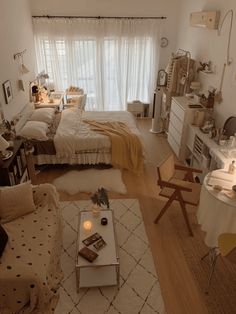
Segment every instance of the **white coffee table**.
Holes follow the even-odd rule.
[[[119,285],[119,275],[120,267],[118,251],[118,246],[116,236],[113,211],[109,209],[102,209],[99,215],[96,218],[91,210],[84,210],[79,213],[78,230],[77,242],[76,274],[77,291],[83,287],[91,287]],[[103,248],[98,251],[94,248],[92,243],[89,247],[99,255],[92,263],[89,262],[78,254],[80,249],[85,246],[82,241],[83,240],[96,232],[100,234],[107,244]],[[83,223],[88,220],[92,222],[92,227],[90,231],[84,229]],[[101,225],[101,217],[106,217],[108,221],[108,225]]]

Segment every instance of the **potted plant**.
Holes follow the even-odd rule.
[[[108,210],[110,205],[109,202],[108,195],[106,189],[104,189],[103,187],[99,189],[91,196],[91,198],[93,205],[93,212],[94,216],[98,216],[100,212],[101,206],[105,204]]]

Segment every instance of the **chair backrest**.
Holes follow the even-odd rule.
[[[158,183],[161,184],[161,181],[168,181],[173,177],[174,173],[174,156],[171,154],[157,167],[158,177]]]
[[[81,109],[84,110],[85,110],[86,102],[87,98],[87,94],[84,94],[81,102]]]

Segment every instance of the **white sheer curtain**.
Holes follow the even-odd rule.
[[[51,81],[54,83],[57,90],[64,90],[70,86],[77,86],[84,89],[87,94],[87,99],[86,110],[126,110],[127,101],[131,101],[137,99],[144,102],[152,103],[153,93],[155,88],[159,54],[160,21],[152,19],[91,19],[81,18],[75,19],[61,18],[57,19],[39,18],[33,18],[37,64],[38,72],[45,70],[49,75]]]

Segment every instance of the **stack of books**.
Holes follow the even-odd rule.
[[[97,251],[103,248],[106,244],[106,243],[102,237],[99,233],[95,233],[90,236],[86,238],[82,241],[85,246],[80,250],[78,254],[87,260],[87,261],[92,262],[98,257],[98,254],[94,251],[87,247],[93,244],[93,246]]]

